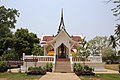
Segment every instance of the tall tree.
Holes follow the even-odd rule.
[[[116,25],[115,34],[110,36],[110,45],[112,45],[112,47],[116,50],[117,47],[120,43],[120,23],[119,23]],[[111,0],[107,1],[110,2],[114,3],[115,7],[112,9],[111,9],[113,13],[113,15],[117,17],[117,21],[120,20],[120,0]]]
[[[45,54],[43,54],[44,52],[44,48],[42,47],[38,44],[34,44],[34,46],[32,52],[33,55],[38,55],[43,56]]]
[[[83,64],[85,67],[85,62],[89,55],[91,54],[88,48],[88,44],[89,45],[85,39],[85,37],[82,42],[82,45],[77,49],[79,49],[78,52],[78,56],[83,60]]]
[[[97,36],[96,37],[92,39],[88,42],[89,46],[88,47],[93,55],[100,54],[102,49],[107,48],[109,44],[109,39],[107,39],[106,35],[105,37]]]
[[[15,35],[15,40],[14,47],[17,52],[20,58],[21,56],[22,58],[22,53],[31,54],[32,54],[32,49],[34,48],[34,44],[37,43],[39,43],[39,39],[38,39],[36,34],[29,32],[28,29],[26,29],[20,28],[22,29],[17,29],[17,30],[14,35]]]
[[[5,33],[6,34],[10,32],[10,29],[15,28],[15,24],[17,20],[16,21],[16,17],[20,17],[19,16],[18,10],[14,9],[12,9],[8,8],[8,9],[3,6],[0,6],[0,37],[5,37]]]
[[[113,15],[117,17],[117,20],[120,20],[120,0],[109,0],[113,2],[115,6],[112,10],[113,11]]]
[[[15,28],[15,24],[17,20],[16,21],[16,17],[19,17],[19,13],[18,10],[14,9],[6,8],[4,6],[0,6],[0,57],[2,55],[5,50],[7,50],[8,47],[11,47],[12,43],[13,42],[15,42],[11,40],[14,40],[10,38],[12,38],[12,34],[11,29]]]

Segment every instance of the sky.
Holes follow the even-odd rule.
[[[71,36],[74,35],[81,35],[85,37],[88,41],[96,36],[109,36],[112,34],[114,34],[115,26],[117,22],[114,20],[116,19],[112,14],[111,8],[113,8],[114,7],[112,3],[106,4],[106,1],[108,0],[0,0],[0,6],[3,5],[8,8],[13,8],[19,10],[20,15],[17,19],[16,27],[14,31],[18,28],[26,28],[31,32],[36,33],[39,38],[43,35],[41,34],[48,35],[56,35],[60,21],[61,14],[61,10],[63,7],[64,15],[64,19],[65,27],[67,31]]]

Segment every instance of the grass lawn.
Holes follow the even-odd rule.
[[[81,80],[120,80],[120,74],[97,74],[94,76],[79,76]]]
[[[41,78],[41,75],[27,75],[24,73],[19,74],[21,73],[0,73],[0,80],[4,79],[5,80],[32,80],[36,79],[37,80]]]
[[[105,68],[107,69],[114,70],[118,71],[118,65],[120,64],[105,64]]]

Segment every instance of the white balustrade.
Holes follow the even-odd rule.
[[[23,52],[23,60],[26,59],[37,59],[39,63],[40,62],[44,62],[42,61],[47,62],[54,62],[55,59],[54,56],[37,56],[29,55],[25,55]]]
[[[87,62],[102,62],[102,57],[100,56],[90,56],[84,61]],[[83,60],[79,57],[72,57],[72,61],[75,62],[83,62]]]

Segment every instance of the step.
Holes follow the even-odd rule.
[[[56,59],[56,61],[70,61],[70,59]]]
[[[57,60],[56,64],[70,64],[70,62],[58,62]]]
[[[56,61],[56,69],[55,69],[55,72],[71,72],[71,64],[70,64],[70,61],[67,61],[67,60],[65,61],[65,59],[60,59],[60,60]],[[61,61],[60,61],[61,60]],[[64,61],[63,61],[64,60]]]

